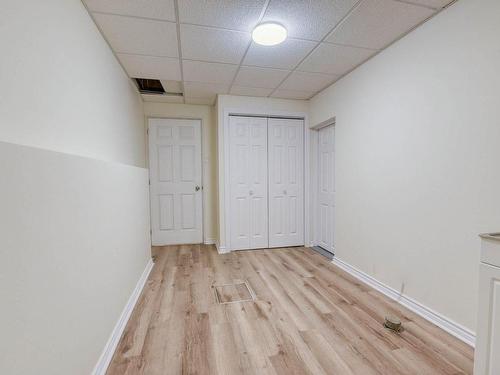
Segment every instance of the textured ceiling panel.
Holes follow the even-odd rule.
[[[184,83],[185,97],[196,98],[215,98],[215,94],[227,94],[229,91],[229,85],[209,83],[195,82],[191,82],[185,81]]]
[[[300,40],[288,39],[280,45],[270,47],[259,45],[253,42],[242,64],[247,65],[286,69],[292,69],[313,49],[316,43],[314,42]]]
[[[169,80],[161,80],[161,83],[167,93],[181,93],[183,92],[182,83],[181,81]]]
[[[239,64],[250,41],[250,34],[248,33],[218,29],[187,25],[181,25],[181,41],[183,58],[194,60]]]
[[[210,26],[245,31],[251,31],[257,23],[264,6],[266,0],[214,0],[210,1],[190,0],[178,0],[179,8],[179,17],[181,23],[187,23]]]
[[[128,17],[103,14],[95,14],[94,17],[98,25],[115,52],[121,53],[138,54],[169,57],[178,57],[177,35],[176,24],[170,22],[150,20]]]
[[[364,0],[361,4],[327,39],[328,42],[367,48],[382,49],[413,27],[417,25],[429,17],[435,12],[432,9],[391,0]]]
[[[130,0],[84,0],[90,11],[110,13],[116,14],[166,20],[175,22],[176,20],[173,0],[150,0],[146,1]]]
[[[412,0],[411,3],[418,4],[425,6],[431,7],[437,9],[443,8],[455,0]]]
[[[314,72],[342,75],[349,71],[377,52],[376,50],[344,46],[327,43],[323,43],[310,54],[298,68],[299,71]]]
[[[276,98],[291,99],[306,100],[312,97],[315,93],[316,92],[286,90],[280,89],[274,92],[271,96],[272,97]]]
[[[184,97],[146,96],[144,100],[206,104],[213,104],[216,94],[227,94],[255,96],[267,96],[296,99],[308,99],[343,75],[350,71],[449,4],[451,0],[158,0],[84,0],[100,29],[130,76],[162,80],[169,92],[184,92]],[[283,44],[269,47],[258,45],[251,42],[251,31],[262,16],[262,22],[274,21],[287,26],[289,37]],[[176,20],[175,3],[178,3],[179,20]],[[183,60],[179,62],[179,47]],[[176,33],[180,26],[180,36]]]
[[[273,90],[273,89],[262,88],[248,87],[233,85],[230,91],[230,94],[234,95],[251,96],[262,97],[266,97],[270,95]]]
[[[121,54],[117,54],[130,77],[166,80],[181,80],[180,62],[178,58],[159,57],[139,55]]]
[[[215,63],[200,62],[200,61],[183,60],[183,76],[186,81],[192,81],[212,83],[230,84],[234,77],[238,68],[238,65]]]
[[[263,20],[265,22],[274,21],[283,24],[287,29],[290,37],[319,41],[345,16],[358,0],[272,0],[270,3]]]
[[[242,66],[235,80],[234,84],[241,86],[263,88],[276,88],[287,75],[290,71],[286,70],[282,70],[266,68],[250,67]]]
[[[321,90],[332,83],[339,76],[332,75],[328,75],[320,73],[313,73],[301,72],[295,71],[283,82],[279,88],[281,90],[286,90],[307,91],[316,92]]]

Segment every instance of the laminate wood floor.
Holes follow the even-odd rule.
[[[155,266],[122,337],[108,371],[107,375],[158,374],[206,374],[221,375],[256,374],[260,375],[349,374],[354,375],[387,374],[472,374],[473,352],[472,348],[355,279],[310,249],[298,248],[246,251],[219,256],[213,246],[197,245],[184,245],[154,248]],[[246,283],[254,295],[256,300],[218,304],[213,286]],[[401,317],[405,330],[399,334],[388,331],[381,325],[387,312]],[[230,298],[237,298],[238,292],[233,292]]]

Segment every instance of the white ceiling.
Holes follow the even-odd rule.
[[[300,99],[308,99],[356,67],[449,4],[451,0],[197,0],[83,0],[96,23],[118,57],[130,77],[161,79],[168,92],[184,92],[184,98],[177,96],[143,96],[144,100],[199,104],[213,104],[217,94],[228,94]],[[275,20],[287,28],[289,37],[283,44],[271,47],[260,46],[251,41],[251,31],[258,23]]]

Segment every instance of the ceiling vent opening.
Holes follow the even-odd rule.
[[[153,94],[162,95],[166,93],[166,92],[161,83],[159,80],[152,79],[134,78],[135,81],[141,94]]]

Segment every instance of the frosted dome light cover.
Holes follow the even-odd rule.
[[[264,23],[255,27],[252,33],[252,38],[255,43],[266,46],[271,46],[279,44],[286,40],[287,36],[287,31],[285,27],[279,24],[275,23]]]

